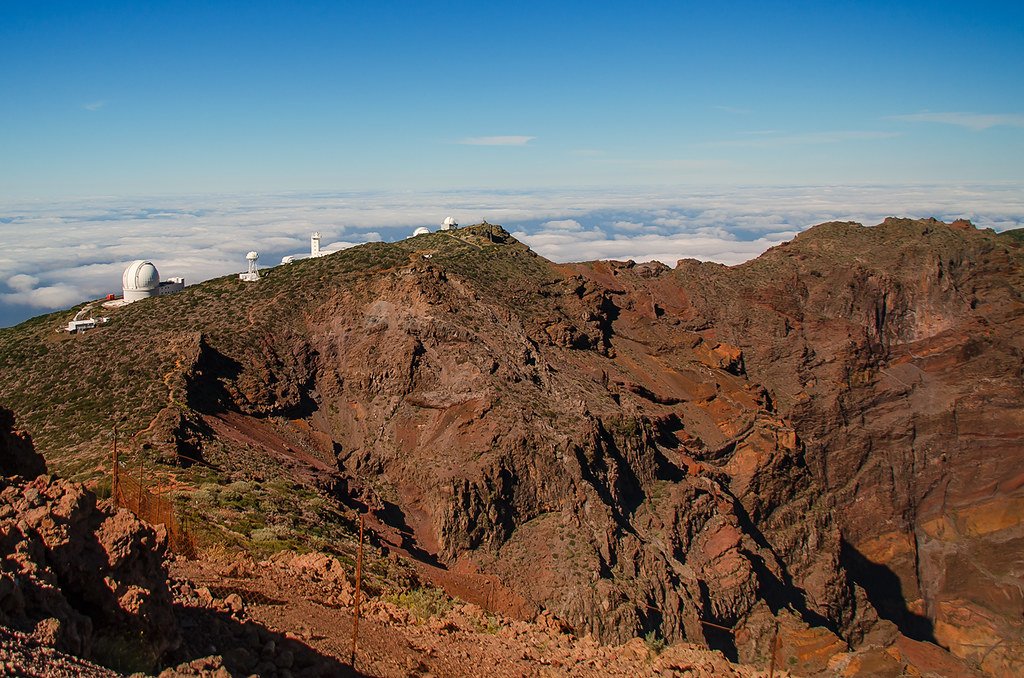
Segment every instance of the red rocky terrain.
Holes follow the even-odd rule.
[[[153,323],[138,303],[80,344],[94,349],[125,334],[124,360],[158,359],[146,403],[168,403],[139,428],[162,460],[206,458],[239,472],[258,459],[366,514],[374,542],[417,563],[420,573],[467,601],[514,618],[551,617],[578,635],[617,645],[638,637],[713,647],[733,659],[765,666],[774,652],[795,673],[898,674],[911,666],[947,675],[970,675],[973,667],[1010,676],[1021,663],[1022,488],[1022,250],[1011,241],[961,222],[889,220],[880,225],[822,224],[745,265],[601,263],[557,265],[538,257],[498,227],[485,225],[360,248],[276,269],[254,289],[225,282],[155,301],[183,318],[186,305],[212,319],[185,330]],[[16,376],[28,414],[45,426],[29,397],[38,382]],[[90,351],[78,349],[67,361],[88,361]]]
[[[149,666],[180,642],[163,564],[166,536],[143,524],[126,511],[116,511],[98,504],[95,495],[80,485],[46,474],[42,458],[34,452],[29,436],[14,429],[12,413],[0,407],[0,545],[0,624],[30,634],[30,641],[70,655],[90,658],[115,667]]]
[[[126,510],[97,504],[95,495],[81,485],[43,474],[30,481],[23,475],[46,470],[26,433],[14,429],[10,411],[0,408],[0,614],[0,674],[44,678],[63,676],[113,677],[142,669],[161,678],[248,676],[458,676],[479,674],[481,665],[493,676],[557,675],[602,676],[668,675],[750,677],[764,675],[752,668],[734,665],[720,655],[689,644],[666,647],[636,638],[619,647],[603,646],[591,638],[577,639],[549,616],[530,624],[490,614],[476,606],[430,597],[440,608],[426,608],[415,598],[368,596],[362,606],[362,634],[354,669],[348,664],[354,604],[353,572],[334,557],[318,553],[278,553],[273,559],[258,563],[248,556],[166,560],[166,538],[162,530],[143,525]]]
[[[354,277],[319,300],[318,310],[284,332],[265,337],[258,356],[229,356],[240,368],[220,385],[230,417],[261,418],[287,412],[295,437],[336,467],[356,502],[368,506],[395,548],[451,571],[481,576],[481,603],[497,587],[506,613],[549,611],[573,629],[613,643],[641,635],[707,643],[745,661],[765,662],[776,627],[793,636],[794,654],[806,671],[822,667],[814,647],[832,644],[823,656],[863,642],[890,643],[898,635],[939,644],[996,674],[1020,662],[1020,486],[1021,250],[968,224],[890,220],[878,227],[827,223],[739,268],[683,261],[677,268],[609,262],[560,266],[544,261],[492,227],[464,228],[458,239],[480,250],[471,261],[430,243],[384,273]],[[201,384],[199,365],[221,361],[214,345],[203,345],[190,383]]]
[[[968,223],[890,219],[872,229],[849,223],[824,224],[742,266],[731,269],[685,261],[667,276],[687,297],[675,310],[684,325],[742,348],[749,376],[768,388],[779,411],[798,430],[823,508],[836,518],[842,535],[840,562],[856,587],[862,587],[881,616],[894,622],[908,636],[936,643],[996,674],[1012,675],[1023,666],[1024,564],[1024,277],[1021,248],[989,232],[980,232]]]

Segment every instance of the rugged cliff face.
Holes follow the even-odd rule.
[[[776,414],[761,388],[744,378],[739,351],[687,332],[659,337],[633,308],[619,308],[615,294],[602,284],[545,264],[543,285],[505,290],[477,290],[459,276],[428,263],[414,261],[382,284],[345,293],[303,341],[315,355],[309,380],[320,404],[312,420],[336,443],[340,471],[370,493],[381,518],[410,532],[417,548],[451,566],[498,575],[505,586],[531,606],[547,608],[575,628],[612,641],[647,634],[725,642],[704,621],[740,629],[741,644],[752,654],[764,649],[773,629],[773,614],[785,608],[807,621],[818,621],[817,608],[850,611],[851,590],[838,570],[839,536],[827,513],[812,512],[810,480],[794,430]],[[815,546],[786,563],[775,550],[780,540]],[[813,604],[793,581],[794,574],[821,581]],[[264,389],[244,396],[255,403]]]
[[[732,268],[686,261],[676,266],[606,262],[560,266],[542,260],[499,228],[487,225],[369,246],[276,269],[254,287],[225,279],[125,308],[109,326],[72,344],[47,340],[47,364],[26,348],[0,350],[13,372],[21,412],[34,413],[56,353],[82,372],[104,370],[113,400],[160,459],[211,459],[223,469],[278,468],[370,513],[380,539],[434,568],[458,575],[461,594],[503,611],[527,615],[544,608],[576,630],[614,641],[644,635],[703,641],[747,661],[764,661],[777,630],[797,669],[819,670],[849,643],[889,643],[897,633],[938,642],[996,672],[1018,661],[1020,636],[1021,512],[1021,252],[1014,244],[966,225],[891,220],[878,227],[824,224],[750,263]],[[52,453],[81,459],[82,447]]]
[[[852,580],[863,586],[879,613],[912,637],[935,641],[999,674],[1024,663],[1020,639],[1024,564],[1024,416],[1022,380],[1024,310],[1021,250],[1009,240],[976,230],[970,224],[890,219],[873,229],[847,223],[823,224],[745,265],[730,269],[684,261],[672,274],[688,295],[688,326],[703,327],[702,334],[732,342],[743,349],[750,375],[765,386],[806,445],[806,459],[829,512],[837,517],[842,531],[842,563]]]

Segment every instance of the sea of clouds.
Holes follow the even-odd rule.
[[[445,216],[452,215],[463,225],[485,220],[503,226],[542,255],[558,262],[600,259],[659,260],[671,266],[684,257],[737,265],[819,222],[850,219],[871,226],[888,216],[970,218],[978,227],[1000,231],[1024,226],[1024,193],[1019,185],[982,186],[742,187],[633,190],[553,190],[522,192],[473,191],[418,193],[296,193],[269,195],[208,195],[142,198],[97,198],[52,202],[0,203],[0,326],[9,326],[32,316],[120,291],[120,273],[133,259],[153,260],[163,277],[183,276],[189,284],[245,269],[245,252],[258,250],[261,265],[275,265],[283,255],[308,253],[310,232],[320,230],[324,249],[336,249],[376,240],[392,241],[407,237],[419,226],[436,227]]]

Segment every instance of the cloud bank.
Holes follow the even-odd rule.
[[[558,190],[528,192],[363,193],[196,196],[120,199],[104,198],[62,203],[0,203],[0,326],[13,324],[36,314],[120,291],[121,272],[132,259],[152,259],[163,277],[184,276],[189,284],[246,269],[245,252],[257,249],[261,262],[277,262],[282,255],[308,253],[310,232],[320,230],[325,249],[338,249],[374,240],[392,241],[409,236],[417,226],[435,228],[448,214],[464,225],[486,220],[503,226],[542,255],[559,262],[605,258],[661,261],[672,266],[682,257],[738,264],[818,223],[831,220],[853,220],[872,226],[888,215],[971,219],[978,226],[1002,230],[1024,226],[1024,193],[1018,185],[997,186],[809,187],[750,187],[631,190],[626,191]]]

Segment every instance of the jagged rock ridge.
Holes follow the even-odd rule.
[[[986,577],[968,571],[951,590],[929,570],[903,566],[961,548],[960,533],[926,521],[946,514],[928,508],[936,478],[948,487],[977,479],[972,463],[983,461],[1004,517],[976,547],[1013,539],[1021,523],[1014,482],[969,431],[961,438],[962,410],[949,409],[930,378],[910,379],[905,369],[960,379],[961,406],[998,396],[1002,430],[997,452],[1013,460],[1021,448],[1011,403],[1019,401],[1020,250],[965,224],[895,221],[871,228],[848,224],[823,224],[745,266],[598,263],[558,266],[537,257],[496,227],[477,227],[366,247],[276,270],[254,291],[228,279],[126,309],[109,327],[84,338],[72,360],[87,361],[107,343],[121,347],[150,396],[138,416],[155,443],[232,463],[231,449],[255,448],[371,510],[401,549],[455,571],[498,576],[502,600],[517,610],[544,607],[577,629],[614,641],[648,633],[705,641],[752,661],[763,660],[775,628],[838,653],[849,642],[883,642],[895,632],[877,613],[919,638],[916,617],[953,629],[943,642],[969,658],[983,655],[954,642],[957,633],[988,635],[1020,627],[1006,605],[966,600]],[[905,414],[923,408],[942,442],[979,451],[939,458],[915,447],[920,420]],[[906,534],[926,527],[950,541],[929,552],[907,542]],[[1015,660],[1019,647],[1006,642],[983,656],[993,671]],[[18,376],[30,417],[39,376]],[[988,627],[943,611],[944,605],[991,620]],[[957,340],[984,323],[985,334],[961,351]],[[1011,555],[996,578],[1009,583],[1018,565]],[[906,610],[885,609],[895,584]],[[925,580],[937,595],[914,596]],[[701,622],[734,628],[734,637]],[[918,456],[935,468],[922,474]],[[889,589],[872,585],[880,572]],[[905,491],[911,477],[924,488]],[[153,323],[154,314],[180,322]]]

